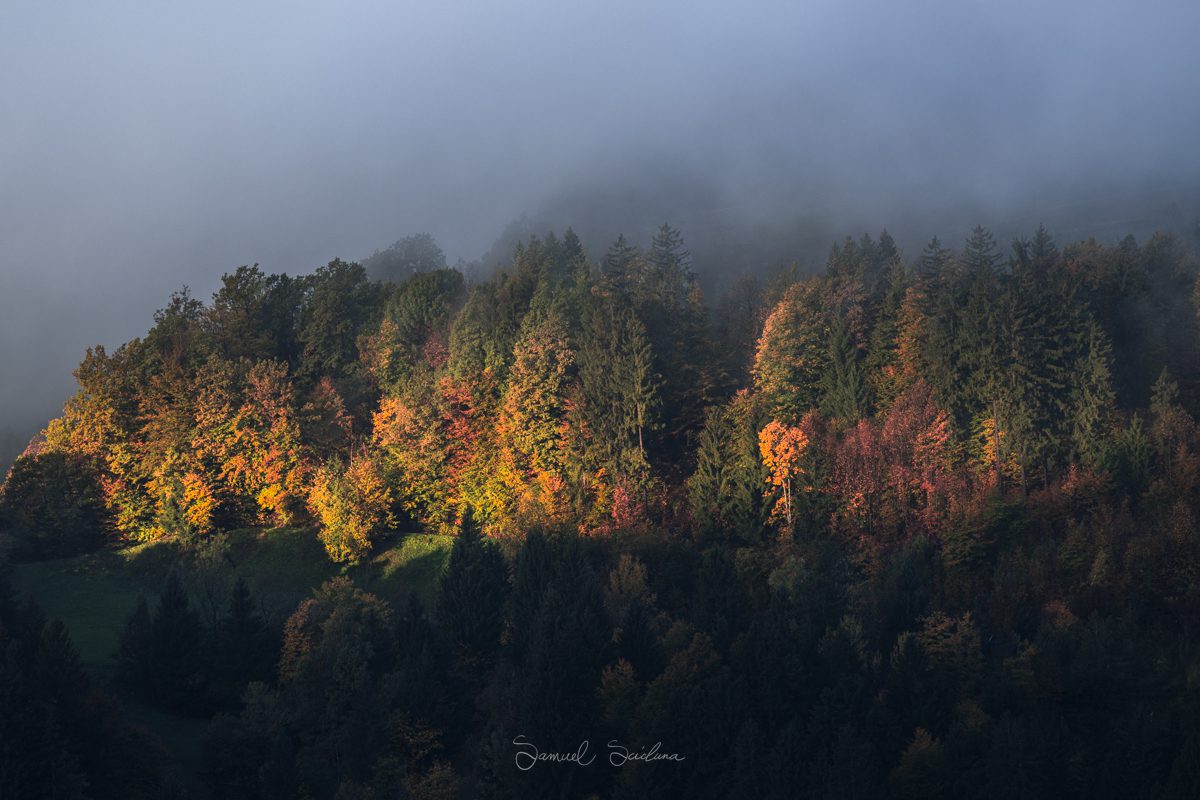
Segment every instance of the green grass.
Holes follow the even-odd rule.
[[[119,551],[106,551],[78,557],[16,565],[13,570],[14,585],[18,592],[31,594],[49,618],[59,618],[66,624],[85,667],[106,676],[112,668],[112,658],[125,620],[142,594],[155,595],[176,556],[158,545],[141,545]]]
[[[210,589],[220,605],[236,577],[244,578],[269,619],[279,624],[325,580],[347,574],[357,585],[400,608],[410,592],[417,592],[429,605],[450,551],[453,537],[427,534],[393,534],[379,542],[373,555],[360,564],[349,566],[331,564],[312,529],[243,530],[228,532],[228,548],[220,556],[201,563],[172,542],[145,544],[71,558],[14,565],[12,578],[18,592],[31,595],[50,618],[60,618],[66,625],[83,663],[102,683],[111,678],[115,664],[114,657],[124,623],[141,595],[146,597],[152,608],[170,570],[179,568],[202,614],[213,608],[203,600]],[[122,703],[129,717],[157,736],[176,758],[190,788],[202,792],[197,775],[201,757],[201,740],[208,721],[165,713],[125,697]]]
[[[31,594],[49,616],[64,620],[85,665],[96,672],[108,673],[124,621],[143,594],[152,605],[170,570],[181,567],[186,583],[199,603],[208,587],[213,587],[219,599],[237,576],[246,580],[257,600],[272,619],[283,619],[321,584],[338,575],[348,575],[359,586],[399,606],[413,590],[430,602],[449,552],[452,537],[427,534],[394,535],[381,541],[375,554],[358,565],[346,566],[330,563],[311,529],[244,530],[230,532],[226,555],[204,569],[172,542],[147,544],[64,559],[15,565],[12,575],[18,592]]]

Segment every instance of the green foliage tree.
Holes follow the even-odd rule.
[[[851,338],[845,319],[839,315],[834,319],[829,332],[829,354],[826,368],[821,380],[821,394],[820,407],[824,413],[846,425],[853,424],[868,411],[868,400],[866,380],[860,364],[860,352]]]
[[[16,460],[0,490],[0,528],[14,540],[16,558],[43,558],[66,557],[93,550],[103,544],[106,538],[107,520],[94,468],[88,459],[76,453],[53,451],[39,454],[23,455]]]
[[[763,533],[762,489],[765,478],[758,451],[758,433],[761,421],[753,399],[740,393],[729,404],[710,408],[697,442],[696,467],[687,484],[690,509],[697,524],[705,531],[722,531],[729,535],[749,541],[756,541]]]
[[[828,318],[822,303],[818,286],[811,283],[794,285],[768,315],[758,343],[753,371],[755,387],[763,396],[772,414],[783,420],[794,424],[809,410],[817,406],[820,396],[820,383],[828,362]]]
[[[218,704],[231,707],[239,700],[247,683],[269,681],[273,675],[279,644],[276,637],[258,610],[246,582],[240,576],[234,584],[226,611],[210,634],[209,667],[210,690]]]
[[[189,597],[177,573],[171,573],[160,595],[150,627],[147,672],[150,678],[151,699],[162,706],[177,710],[194,710],[204,702],[205,682],[202,666],[203,627],[199,615],[191,606]]]
[[[217,352],[227,359],[278,359],[296,367],[300,353],[296,335],[297,315],[304,298],[304,282],[284,275],[265,275],[258,266],[242,265],[234,273],[222,275],[222,288],[215,293],[211,305],[203,312],[203,326]]]
[[[377,250],[362,262],[368,274],[376,280],[400,283],[418,274],[444,269],[446,265],[445,254],[430,233],[419,233],[404,237],[383,250]]]
[[[376,316],[383,294],[379,286],[370,281],[361,265],[336,259],[325,266],[318,268],[309,280],[309,288],[298,318],[298,339],[302,348],[302,355],[298,373],[303,378],[313,380],[325,374],[342,380],[357,371],[358,359],[357,338]]]
[[[1088,327],[1086,354],[1079,361],[1075,370],[1077,378],[1072,394],[1073,413],[1071,435],[1076,459],[1090,468],[1100,468],[1105,464],[1108,445],[1115,421],[1116,405],[1110,372],[1111,350],[1105,335],[1096,323],[1092,322]]]
[[[378,331],[364,342],[364,355],[375,379],[386,393],[399,394],[405,391],[417,392],[433,383],[432,376],[448,359],[449,319],[460,303],[464,290],[462,274],[454,270],[440,269],[435,271],[419,273],[398,285],[384,305]]]
[[[638,482],[647,478],[650,435],[656,427],[656,413],[659,407],[659,380],[654,370],[653,357],[643,324],[630,310],[618,311],[613,303],[603,300],[595,304],[586,318],[576,359],[583,418],[581,424],[587,432],[589,441],[589,466],[593,473],[602,469],[613,476]]]

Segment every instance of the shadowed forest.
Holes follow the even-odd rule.
[[[78,391],[10,469],[0,495],[0,798],[659,798],[1200,797],[1200,425],[1200,266],[1194,244],[1172,235],[1059,244],[1044,227],[1002,245],[984,228],[904,254],[887,231],[838,242],[820,273],[738,278],[705,297],[680,231],[663,224],[648,242],[617,239],[604,253],[588,253],[572,230],[526,238],[494,275],[464,276],[427,235],[409,237],[359,263],[335,260],[307,275],[268,274],[252,265],[227,274],[210,300],[174,293],[143,336],[112,350],[89,348],[75,373]],[[517,740],[582,759],[521,763]],[[610,764],[610,741],[650,758]]]

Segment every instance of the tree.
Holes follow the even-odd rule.
[[[708,346],[710,340],[707,316],[699,287],[691,267],[691,258],[678,231],[665,222],[654,236],[646,261],[647,273],[634,296],[635,308],[646,329],[646,335],[655,359],[654,369],[662,378],[662,416],[666,435],[677,445],[686,437],[698,429],[703,420],[703,408],[709,403],[716,384],[715,360]]]
[[[659,378],[654,371],[653,356],[643,325],[631,310],[619,311],[613,302],[601,298],[589,307],[580,338],[577,357],[579,401],[575,404],[580,417],[575,426],[582,434],[582,468],[592,476],[603,474],[611,481],[623,481],[644,486],[649,472],[648,450],[650,434],[657,426]]]
[[[375,316],[382,294],[378,285],[370,282],[362,265],[336,259],[325,266],[318,268],[309,280],[309,292],[300,310],[298,325],[298,339],[303,349],[298,374],[309,381],[325,375],[341,380],[356,371],[358,362],[357,338]]]
[[[415,724],[403,710],[396,614],[386,602],[355,587],[347,577],[338,577],[324,584],[312,597],[302,602],[286,623],[276,697],[259,690],[260,702],[248,706],[234,729],[247,731],[259,740],[269,759],[245,765],[262,786],[272,792],[275,774],[281,775],[280,786],[293,781],[301,787],[292,796],[337,797],[353,796],[351,789],[368,796],[412,796],[412,784],[427,773],[431,754],[440,750],[439,734]],[[271,721],[265,726],[259,721],[264,717]]]
[[[203,698],[203,675],[200,669],[200,652],[203,630],[199,616],[190,606],[190,600],[177,573],[171,573],[161,593],[151,627],[150,656],[154,697],[160,703],[170,708],[185,709],[195,708]]]
[[[362,262],[368,274],[376,280],[400,283],[416,275],[446,268],[445,254],[430,233],[418,233],[400,239],[382,251],[377,250]]]
[[[610,634],[607,627],[597,578],[578,539],[570,538],[557,544],[552,572],[522,638],[524,643],[521,660],[515,664],[520,676],[514,695],[518,728],[532,741],[545,741],[548,750],[569,751],[594,729],[597,713],[597,692]],[[557,787],[567,795],[573,794],[569,787],[595,782],[578,769],[566,775],[529,775],[529,796],[547,796],[548,787]]]
[[[1075,369],[1076,379],[1072,392],[1072,424],[1071,435],[1075,458],[1084,465],[1096,470],[1103,466],[1114,424],[1116,406],[1110,371],[1111,351],[1107,337],[1094,321],[1088,325],[1087,350]]]
[[[759,415],[756,400],[744,389],[727,404],[709,408],[697,442],[695,470],[687,482],[688,498],[693,517],[703,530],[717,530],[752,541],[759,537],[762,526],[762,486],[765,480],[758,446]]]
[[[629,298],[637,286],[643,269],[639,261],[640,255],[636,247],[630,245],[622,233],[610,247],[602,264],[601,276],[604,285],[610,288],[618,297]]]
[[[714,315],[714,327],[715,345],[726,385],[732,387],[746,386],[750,381],[756,342],[763,326],[767,309],[763,307],[764,293],[761,281],[755,275],[743,274],[735,278],[730,285],[720,296]]]
[[[809,439],[800,427],[787,425],[773,419],[759,434],[759,442],[762,459],[767,472],[767,482],[771,492],[779,491],[780,495],[771,512],[772,517],[784,517],[789,533],[793,526],[793,494],[799,479],[804,474],[803,460],[809,445]]]
[[[460,303],[464,290],[462,274],[455,270],[441,269],[414,275],[395,288],[382,310],[382,318],[376,332],[364,339],[363,358],[380,388],[390,395],[400,394],[411,383],[421,384],[430,382],[430,373],[442,367],[448,358],[449,327],[450,316]]]
[[[139,729],[126,723],[115,701],[98,688],[82,665],[62,621],[49,621],[32,601],[16,603],[0,563],[0,708],[0,796],[7,798],[61,798],[65,800],[142,800],[178,796],[181,787],[172,779],[160,744]]]
[[[959,257],[959,261],[968,278],[995,272],[1001,261],[993,235],[981,226],[976,225],[972,230],[965,243],[963,251]]]
[[[278,641],[256,608],[248,586],[240,576],[234,584],[226,611],[211,634],[213,639],[210,657],[212,690],[217,702],[226,705],[235,705],[247,684],[254,681],[266,682],[272,677],[278,652]]]
[[[297,313],[303,300],[304,282],[285,275],[266,275],[256,266],[242,265],[234,273],[222,275],[222,286],[203,315],[203,325],[216,350],[222,357],[232,360],[247,358],[251,360],[278,359],[295,367],[300,354],[296,336]]]
[[[825,372],[828,361],[828,323],[817,285],[812,282],[792,286],[768,315],[758,342],[753,371],[755,387],[764,397],[772,413],[782,420],[794,423],[819,403],[821,377]]]
[[[316,470],[308,497],[309,508],[321,526],[318,534],[331,560],[338,562],[356,562],[370,551],[374,536],[393,521],[390,513],[391,492],[374,458],[363,451],[352,455],[347,465],[332,460]]]
[[[905,388],[903,341],[902,334],[904,329],[905,301],[913,282],[892,242],[886,249],[888,253],[882,276],[882,296],[876,311],[876,319],[871,333],[865,365],[867,379],[877,407],[882,410],[887,408]]]
[[[1170,472],[1183,450],[1192,441],[1195,423],[1181,404],[1179,385],[1172,378],[1165,367],[1152,387],[1151,392],[1150,414],[1152,421],[1151,433],[1154,439],[1159,461],[1166,472]]]
[[[564,424],[567,412],[567,388],[575,356],[568,342],[568,328],[560,313],[552,307],[544,311],[532,311],[522,323],[522,335],[514,346],[512,367],[501,407],[497,430],[501,445],[500,461],[501,471],[496,477],[500,494],[494,505],[502,510],[511,504],[512,512],[558,519],[565,513],[565,459]]]
[[[972,382],[972,351],[979,347],[981,317],[968,317],[968,287],[961,262],[935,237],[926,247],[918,262],[918,284],[912,297],[914,307],[908,310],[907,356],[915,369],[910,370],[929,384],[941,405],[951,413],[960,432],[966,430],[974,410],[971,405],[976,392]],[[976,280],[976,297],[986,301],[985,280]],[[973,310],[977,313],[987,310],[986,304]]]
[[[100,489],[92,463],[80,454],[56,451],[38,454],[30,453],[19,457],[12,466],[4,483],[0,487],[0,527],[13,537],[16,545],[15,556],[21,558],[41,558],[66,557],[93,550],[105,541],[107,520]]]
[[[195,712],[203,709],[206,691],[202,652],[204,630],[199,616],[191,607],[188,595],[177,573],[173,572],[168,576],[152,617],[145,599],[141,598],[126,622],[118,649],[118,677],[151,703],[176,712]]]
[[[151,657],[152,619],[148,604],[144,596],[140,596],[134,609],[126,620],[118,645],[117,658],[117,678],[132,688],[147,688],[153,678]]]
[[[470,666],[486,661],[499,649],[505,601],[508,585],[503,557],[493,543],[482,537],[469,510],[464,515],[461,530],[452,548],[448,564],[439,584],[437,614],[441,625],[460,658]]]
[[[859,350],[851,338],[845,318],[839,314],[833,322],[829,335],[829,354],[826,368],[821,380],[821,405],[822,412],[846,425],[854,424],[867,410],[868,402],[866,381],[860,365]]]

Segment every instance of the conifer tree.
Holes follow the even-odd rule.
[[[926,246],[918,260],[918,278],[927,286],[935,287],[952,278],[955,265],[952,251],[944,247],[938,237],[934,236]]]
[[[155,701],[169,708],[180,710],[195,709],[204,699],[204,679],[201,667],[202,624],[198,613],[190,607],[189,597],[177,573],[171,572],[161,593],[151,625],[149,655],[150,683]]]
[[[921,325],[910,333],[914,336],[912,358],[919,374],[933,389],[940,404],[953,414],[959,430],[965,432],[972,414],[968,398],[972,366],[969,346],[963,339],[969,335],[967,313],[968,292],[960,262],[935,236],[926,247],[918,261],[918,289],[914,298]]]
[[[1030,245],[1029,252],[1032,268],[1040,275],[1049,275],[1059,264],[1060,254],[1054,239],[1044,225],[1039,226]]]
[[[885,259],[881,268],[879,298],[864,366],[870,391],[879,410],[884,412],[904,389],[904,381],[901,348],[902,310],[911,281],[890,236],[884,231],[880,239],[881,258]]]
[[[1189,441],[1194,425],[1192,418],[1182,406],[1179,386],[1172,378],[1168,369],[1164,367],[1151,389],[1150,416],[1152,421],[1151,432],[1157,453],[1158,460],[1166,472],[1170,472],[1181,448]]]
[[[668,455],[678,456],[685,438],[700,427],[703,419],[703,409],[709,402],[717,382],[714,357],[709,348],[707,313],[701,298],[700,288],[692,271],[690,253],[685,249],[681,234],[668,224],[663,224],[655,235],[647,259],[647,276],[635,296],[637,313],[646,329],[646,334],[655,359],[655,372],[662,377],[662,417],[668,442],[674,446]]]
[[[1115,399],[1110,372],[1111,348],[1105,335],[1096,322],[1091,321],[1088,326],[1086,352],[1075,367],[1076,379],[1072,392],[1071,436],[1075,460],[1092,469],[1100,468],[1104,463],[1115,412]]]
[[[640,281],[642,269],[639,264],[640,255],[636,247],[629,244],[622,233],[610,247],[605,256],[602,266],[602,277],[604,282],[618,297],[627,298],[631,296]]]
[[[268,681],[272,676],[278,643],[255,606],[248,585],[240,576],[233,586],[226,612],[213,632],[213,650],[211,654],[214,694],[219,702],[235,703],[246,684],[252,681]]]
[[[753,371],[755,386],[762,394],[773,414],[786,421],[794,423],[818,404],[820,397],[820,383],[828,362],[828,321],[817,286],[811,282],[792,286],[768,315],[757,345]]]
[[[971,232],[965,243],[963,250],[959,257],[959,262],[967,275],[972,276],[985,275],[996,270],[1002,261],[997,248],[994,236],[986,229],[977,225]]]
[[[866,382],[859,361],[859,352],[851,338],[844,317],[838,314],[833,321],[829,336],[829,355],[826,369],[822,377],[820,407],[824,413],[846,425],[853,424],[866,413],[868,403]]]
[[[757,438],[759,423],[755,400],[748,392],[741,392],[727,404],[713,407],[707,411],[705,424],[698,437],[695,470],[686,484],[692,516],[704,531],[720,531],[737,538],[750,541],[758,539],[762,530],[762,486],[765,479],[760,459]]]
[[[146,687],[149,683],[152,674],[151,655],[152,617],[145,596],[140,596],[134,609],[127,619],[118,644],[117,659],[117,678],[130,687]]]
[[[500,470],[494,477],[493,505],[508,514],[519,509],[556,520],[564,511],[567,460],[565,421],[568,413],[568,392],[576,356],[570,346],[568,326],[555,300],[547,299],[545,306],[531,310],[522,323],[522,333],[514,346],[512,366],[500,409],[497,431],[501,441]]]
[[[612,302],[601,298],[590,307],[581,337],[577,361],[579,385],[583,401],[584,424],[589,436],[588,447],[593,470],[603,469],[611,475],[640,481],[647,476],[650,434],[657,426],[659,380],[654,370],[653,355],[641,321],[630,310],[618,310]]]
[[[469,663],[477,663],[490,657],[499,647],[508,585],[503,557],[491,540],[484,539],[469,509],[464,512],[461,530],[453,545],[446,570],[440,581],[437,605],[438,617],[442,627],[459,656]]]

